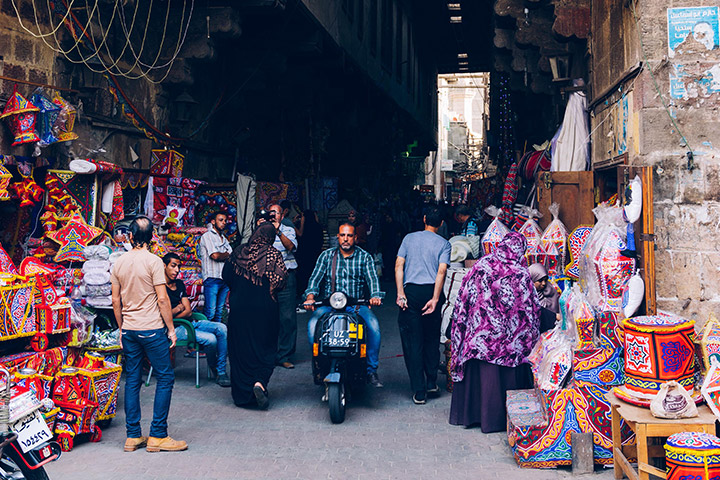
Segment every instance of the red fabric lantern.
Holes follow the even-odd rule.
[[[17,86],[15,86],[12,94],[6,105],[0,118],[7,119],[11,131],[14,137],[14,142],[11,146],[17,146],[22,144],[38,142],[40,138],[35,130],[36,118],[39,108],[30,102],[17,91]]]

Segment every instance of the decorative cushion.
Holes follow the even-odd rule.
[[[674,380],[692,393],[694,386],[694,321],[671,315],[662,315],[658,316],[641,316],[623,320],[622,325],[625,331],[625,371],[626,379],[625,386],[627,390],[643,398],[648,398],[657,394],[662,383]]]
[[[720,477],[720,439],[712,435],[702,432],[683,432],[671,435],[665,444],[667,477],[668,480],[714,479]]]

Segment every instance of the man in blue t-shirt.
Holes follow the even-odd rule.
[[[439,347],[441,318],[441,306],[444,301],[443,287],[447,270],[450,263],[451,244],[436,232],[443,222],[440,209],[436,206],[430,206],[423,219],[425,226],[423,231],[411,233],[404,238],[398,252],[395,268],[395,275],[397,287],[397,303],[400,308],[398,320],[404,357],[409,376],[415,405],[425,404],[427,394],[438,394],[437,378],[439,361]]]

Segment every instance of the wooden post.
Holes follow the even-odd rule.
[[[592,473],[594,470],[594,458],[593,437],[592,433],[576,432],[571,432],[572,456],[572,471],[573,475]]]

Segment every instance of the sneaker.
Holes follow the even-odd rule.
[[[182,451],[187,450],[188,446],[185,441],[179,441],[175,440],[168,436],[164,438],[148,437],[146,450],[149,452],[172,451]]]
[[[377,388],[381,388],[384,386],[383,385],[380,381],[378,376],[376,372],[371,372],[373,373],[369,373],[367,379],[367,383]]]
[[[253,386],[253,391],[258,407],[262,410],[267,410],[269,406],[269,400],[267,390],[258,385]]]
[[[146,446],[147,442],[147,437],[142,436],[135,438],[127,438],[124,447],[124,452],[131,452],[137,450]]]
[[[216,378],[216,382],[219,386],[224,387],[229,387],[231,386],[231,382],[227,374],[221,374]]]
[[[416,392],[413,396],[412,398],[413,402],[417,405],[422,405],[426,404],[426,393],[424,392]]]
[[[436,384],[433,385],[435,386],[429,387],[427,388],[426,393],[430,395],[436,395],[440,394],[440,389],[438,385]]]

